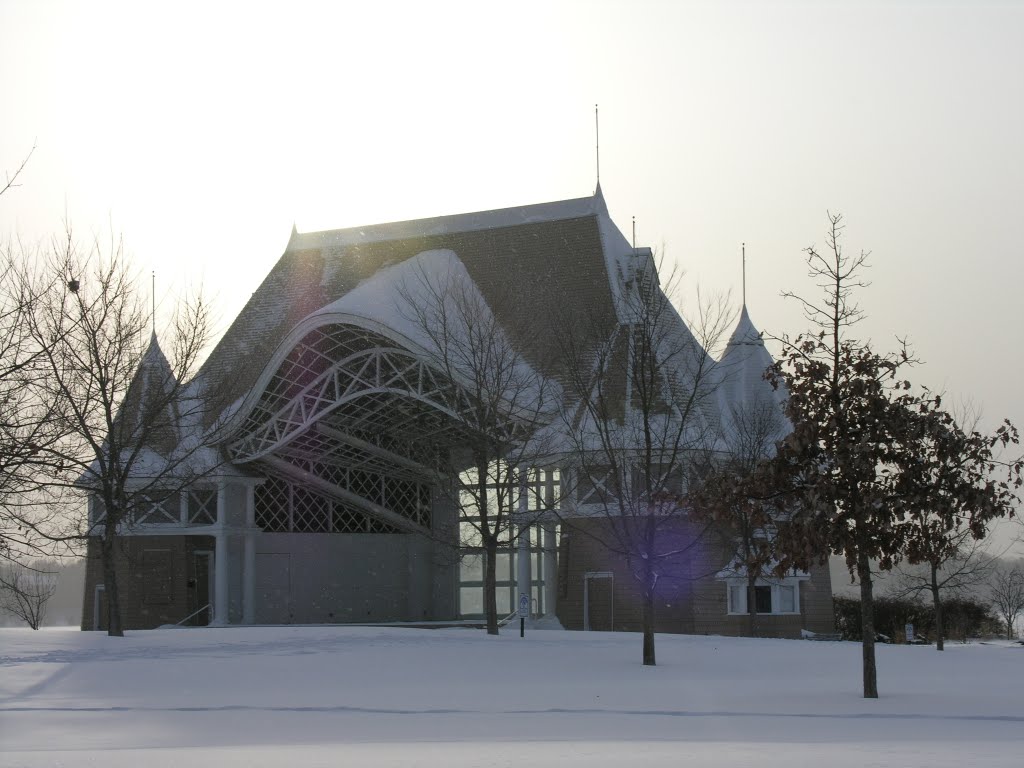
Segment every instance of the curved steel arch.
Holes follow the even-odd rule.
[[[329,413],[357,400],[372,395],[393,395],[418,401],[460,423],[467,423],[465,416],[472,406],[463,389],[445,378],[429,365],[409,352],[394,347],[384,348],[377,347],[363,350],[333,362],[282,406],[272,411],[257,404],[246,421],[247,433],[228,445],[234,460],[239,463],[257,460],[286,445]]]

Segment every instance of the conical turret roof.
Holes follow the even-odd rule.
[[[719,364],[721,379],[719,398],[727,441],[730,434],[742,428],[742,423],[749,423],[755,413],[777,413],[779,418],[778,429],[780,437],[791,428],[782,413],[787,394],[783,389],[774,389],[765,378],[766,371],[774,364],[774,360],[764,344],[763,335],[752,322],[745,304]],[[764,418],[757,418],[757,422],[764,422]]]
[[[123,401],[116,422],[123,445],[135,439],[144,439],[147,447],[165,456],[172,452],[177,442],[177,418],[169,399],[170,394],[178,384],[177,379],[169,362],[162,350],[154,331]]]

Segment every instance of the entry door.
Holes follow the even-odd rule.
[[[263,624],[291,624],[290,590],[290,553],[261,553],[256,555],[255,592],[257,596],[255,607],[256,622]]]
[[[189,613],[194,614],[188,623],[193,626],[207,626],[211,620],[210,608],[213,599],[212,582],[210,576],[211,552],[202,550],[193,552],[193,568],[189,583]]]
[[[94,595],[94,624],[93,629],[107,631],[109,628],[109,621],[108,606],[105,591],[105,585],[99,584],[95,586]]]
[[[614,627],[614,578],[612,572],[589,572],[584,574],[584,629],[590,631],[612,631]]]

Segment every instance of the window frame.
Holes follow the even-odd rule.
[[[780,580],[758,579],[755,583],[755,587],[771,587],[771,612],[756,612],[757,616],[796,616],[801,614],[800,605],[800,591],[799,587],[800,579],[793,577],[787,577]],[[726,611],[728,616],[750,616],[747,607],[747,582],[745,578],[731,578],[726,580]],[[782,603],[782,588],[792,588],[793,602],[793,611],[781,611]]]

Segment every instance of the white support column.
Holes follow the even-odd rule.
[[[183,487],[179,494],[179,521],[182,526],[187,525],[189,521],[188,510],[190,487]]]
[[[218,625],[225,625],[229,624],[228,572],[228,543],[226,497],[226,485],[223,480],[218,483],[217,498],[217,525],[218,529],[215,535],[215,556],[213,624]]]
[[[532,614],[531,570],[530,555],[530,535],[529,526],[525,524],[528,513],[528,490],[526,482],[526,469],[519,466],[519,496],[518,511],[519,515],[517,558],[517,602],[514,608],[518,607],[519,595],[527,594],[531,606],[530,613]]]
[[[256,536],[254,497],[255,493],[255,486],[250,484],[246,486],[246,505],[245,510],[246,530],[244,542],[243,601],[243,624],[253,624],[255,619],[255,534]]]
[[[215,535],[215,594],[213,610],[213,625],[225,625],[229,624],[228,599],[228,539],[226,531],[222,530]]]
[[[529,526],[519,526],[519,534],[517,550],[517,600],[519,595],[526,594],[530,600],[530,613],[533,613],[532,605],[530,552],[529,547]]]
[[[545,582],[544,593],[544,614],[554,616],[556,612],[558,580],[557,563],[557,543],[555,533],[555,523],[546,521],[543,525],[543,570]]]

